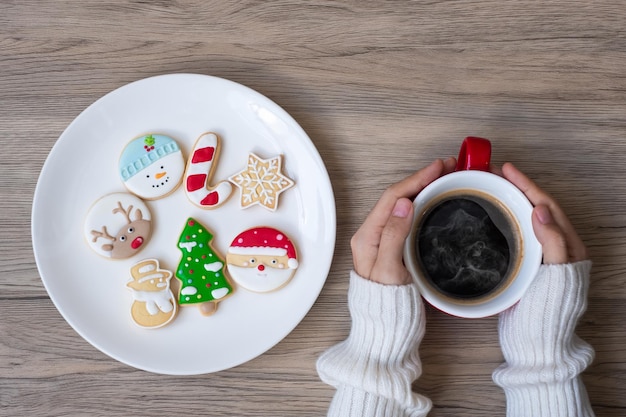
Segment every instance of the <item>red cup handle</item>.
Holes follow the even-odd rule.
[[[456,171],[467,170],[472,170],[489,171],[491,152],[491,142],[487,139],[476,137],[466,137],[461,146],[460,152],[457,161]]]

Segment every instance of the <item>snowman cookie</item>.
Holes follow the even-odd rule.
[[[181,151],[176,141],[172,138],[162,134],[153,133],[137,137],[128,143],[121,155],[119,161],[119,174],[124,184],[129,191],[142,198],[150,200],[162,198],[173,192],[181,183],[185,169],[185,162]]]
[[[256,227],[247,230],[236,236],[229,247],[226,261],[232,278],[240,286],[254,292],[264,293],[279,289],[286,285],[293,277],[299,265],[295,246],[283,232],[270,227]]]
[[[150,211],[144,202],[136,196],[126,193],[114,193],[105,196],[98,200],[90,209],[85,219],[84,226],[84,236],[90,247],[98,254],[108,258],[121,259],[130,257],[138,253],[145,247],[152,234],[152,224]]]
[[[133,300],[130,311],[132,319],[138,326],[151,329],[161,327],[173,320],[177,312],[177,304],[173,294],[170,288],[171,271],[160,268],[158,259],[147,259],[139,262],[130,268],[131,280],[126,285],[132,294]]]

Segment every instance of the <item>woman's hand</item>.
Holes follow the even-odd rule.
[[[501,174],[509,181],[522,191],[535,207],[532,214],[532,222],[535,235],[543,247],[543,264],[558,264],[578,262],[588,258],[587,249],[563,211],[552,197],[542,190],[511,163],[505,163],[502,167]]]
[[[453,157],[444,161],[436,160],[428,166],[401,181],[390,186],[385,191],[362,225],[352,238],[351,245],[355,272],[364,278],[386,285],[403,285],[411,282],[411,278],[402,261],[404,244],[411,228],[413,217],[413,206],[412,201],[422,189],[441,176],[454,171],[457,162]]]

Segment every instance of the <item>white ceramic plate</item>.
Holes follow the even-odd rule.
[[[247,87],[224,79],[194,74],[172,74],[145,79],[124,86],[102,97],[79,115],[62,134],[50,153],[40,175],[33,202],[32,229],[34,253],[42,280],[52,300],[67,322],[85,339],[104,353],[128,365],[151,372],[176,375],[210,373],[236,366],[261,355],[287,336],[306,315],[316,300],[327,277],[334,250],[336,231],[336,216],[333,192],[325,166],[311,140],[293,118],[274,102]],[[213,178],[214,184],[243,169],[250,151],[265,159],[283,153],[283,172],[297,183],[295,187],[281,194],[278,210],[272,212],[260,206],[240,209],[238,188],[229,200],[216,210],[201,210],[190,203],[181,187],[165,198],[147,202],[154,219],[154,234],[144,249],[133,258],[118,260],[104,259],[89,248],[83,238],[83,220],[91,205],[100,197],[112,192],[127,191],[118,176],[117,162],[122,149],[132,138],[150,131],[166,133],[177,139],[186,159],[199,134],[212,130],[222,136],[221,152]],[[174,270],[182,256],[175,245],[188,216],[193,216],[214,233],[213,247],[224,256],[233,237],[247,228],[260,225],[273,226],[287,233],[298,247],[300,265],[292,281],[285,287],[272,293],[258,294],[238,288],[233,296],[221,302],[215,316],[203,317],[195,306],[182,307],[177,318],[167,326],[157,329],[140,329],[130,318],[131,292],[125,287],[131,266],[144,258],[158,258],[164,268]]]

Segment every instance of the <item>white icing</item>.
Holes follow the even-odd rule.
[[[242,287],[254,292],[269,292],[280,288],[290,281],[295,273],[295,269],[280,269],[265,265],[265,269],[261,272],[256,267],[243,267],[228,263],[228,267],[230,274],[234,281]]]
[[[287,254],[287,250],[283,248],[265,247],[255,246],[251,247],[231,246],[228,250],[228,252],[233,254],[240,255],[248,255],[271,256],[283,256]]]
[[[149,280],[156,279],[161,279],[165,278],[165,275],[161,273],[155,273],[143,277],[141,278],[136,282],[141,283],[142,283]]]
[[[158,291],[142,291],[131,289],[134,301],[146,302],[146,309],[150,315],[154,315],[158,314],[159,310],[165,313],[171,312],[174,308],[172,301],[173,301],[173,297],[168,288]]]
[[[156,265],[151,263],[149,264],[148,264],[139,268],[138,271],[141,274],[147,273],[156,270]]]
[[[204,269],[210,272],[216,272],[220,270],[223,266],[223,263],[218,261],[216,262],[211,263],[207,264],[204,264]]]
[[[185,162],[182,155],[182,151],[178,150],[159,159],[135,174],[124,183],[128,190],[142,198],[149,199],[157,199],[166,196],[176,189],[180,184],[182,179],[185,167]]]
[[[211,294],[214,299],[220,299],[227,295],[230,292],[228,288],[219,288],[212,291]]]
[[[197,293],[198,289],[192,286],[187,286],[189,287],[186,287],[181,290],[181,294],[187,296],[195,295]]]
[[[189,241],[191,242],[180,242],[179,245],[180,248],[183,248],[187,250],[187,252],[191,252],[192,248],[195,248],[193,247],[197,246],[197,242],[193,241]]]

